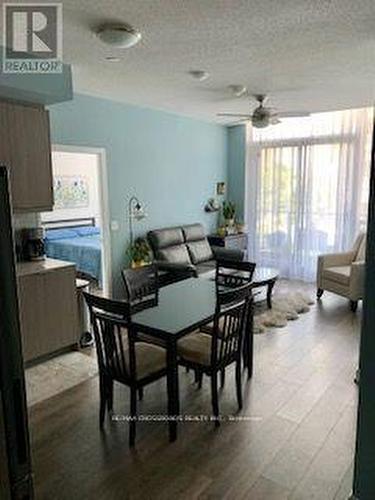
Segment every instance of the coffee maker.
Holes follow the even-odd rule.
[[[35,261],[45,260],[44,230],[42,227],[35,227],[33,228],[28,228],[24,230],[24,239],[23,237],[24,245],[24,255],[26,260]]]

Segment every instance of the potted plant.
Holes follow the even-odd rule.
[[[151,250],[146,238],[139,237],[135,239],[134,243],[130,246],[129,251],[131,262],[131,268],[135,268],[144,266],[150,263],[151,259]]]
[[[235,214],[236,210],[235,205],[233,202],[227,201],[229,202],[225,201],[223,203],[223,216],[225,221],[225,225],[228,226],[234,226]]]

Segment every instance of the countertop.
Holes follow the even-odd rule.
[[[37,261],[21,262],[17,263],[16,268],[17,276],[25,276],[35,274],[40,274],[52,271],[63,268],[75,267],[75,263],[54,259],[47,258],[41,261]]]

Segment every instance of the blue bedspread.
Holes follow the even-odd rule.
[[[101,245],[100,228],[90,227],[81,227],[79,228],[55,229],[46,231],[45,243],[46,255],[52,258],[73,262],[76,264],[77,270],[96,279],[101,283],[102,279]]]

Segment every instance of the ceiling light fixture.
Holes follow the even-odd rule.
[[[124,48],[124,49],[132,47],[140,41],[142,36],[140,32],[136,29],[126,24],[116,24],[118,25],[110,24],[105,24],[107,25],[100,26],[96,32],[97,37],[104,43],[111,46],[115,48]]]
[[[189,73],[194,79],[200,81],[204,81],[210,77],[208,76],[210,76],[208,72],[203,70],[190,70]]]

